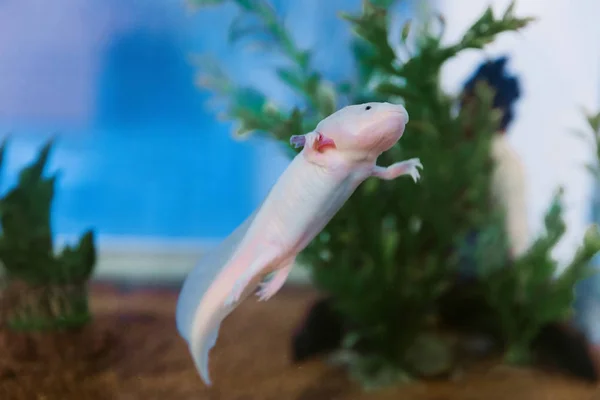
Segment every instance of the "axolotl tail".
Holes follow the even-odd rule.
[[[198,314],[202,305],[202,297],[198,302],[198,296],[193,294],[196,285],[187,285],[182,291],[177,310],[177,327],[181,335],[186,341],[196,367],[203,381],[210,386],[211,382],[209,376],[208,362],[210,350],[215,346],[219,332],[220,322],[217,323],[216,327],[210,326],[201,326],[199,333],[197,327],[207,319]],[[189,276],[202,276],[198,271],[194,271]],[[204,292],[207,288],[196,287]],[[208,318],[209,321],[215,318]],[[189,281],[193,283],[193,279]]]
[[[211,386],[211,381],[209,375],[209,354],[211,350],[216,344],[221,324],[234,309],[243,301],[255,291],[258,284],[258,280],[252,280],[243,291],[239,300],[231,303],[227,302],[237,277],[225,271],[223,274],[220,274],[210,287],[195,311],[190,328],[188,336],[188,341],[189,349],[197,369],[202,379],[206,385]]]
[[[215,344],[218,336],[220,324],[230,311],[224,305],[224,298],[215,292],[220,285],[215,285],[233,255],[244,237],[258,211],[259,207],[237,228],[224,240],[200,259],[198,265],[188,274],[180,292],[176,309],[176,324],[181,337],[186,340],[197,368],[205,382],[210,383],[208,372],[208,354]]]
[[[209,354],[211,350],[215,345],[218,337],[220,324],[216,328],[212,328],[210,332],[195,340],[192,340],[189,346],[192,357],[196,368],[201,378],[207,386],[211,386],[212,384],[209,371]]]
[[[179,327],[182,331],[181,335],[187,342],[190,353],[200,376],[206,385],[210,387],[211,383],[209,373],[209,355],[211,350],[215,345],[219,336],[219,329],[223,321],[232,310],[234,308],[225,306],[224,296],[219,293],[221,286],[217,284],[209,287],[206,294],[198,304],[186,315],[184,320],[190,324]]]
[[[256,289],[258,283],[254,280],[248,285],[242,293],[239,301],[231,303],[226,302],[237,276],[225,273],[218,276],[214,282],[209,288],[206,294],[196,309],[192,318],[192,322],[187,336],[188,346],[196,367],[202,379],[208,387],[211,385],[209,373],[209,354],[211,350],[216,344],[221,324],[234,309]]]

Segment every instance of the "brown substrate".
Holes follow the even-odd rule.
[[[25,338],[19,335],[3,333],[0,345],[0,399],[5,400],[92,400],[99,399],[122,400],[152,399],[279,400],[355,400],[368,399],[381,400],[405,398],[415,400],[446,400],[506,399],[517,400],[600,399],[600,389],[562,376],[538,371],[514,369],[500,366],[480,366],[453,382],[419,383],[365,394],[355,385],[348,382],[345,373],[316,360],[295,366],[289,360],[290,334],[315,296],[313,291],[286,288],[272,300],[262,303],[250,299],[237,309],[224,323],[217,345],[211,354],[211,374],[215,385],[210,389],[204,387],[197,375],[183,342],[176,333],[173,316],[176,298],[174,293],[158,290],[137,291],[122,293],[104,286],[94,288],[93,306],[96,317],[91,325],[76,333]]]

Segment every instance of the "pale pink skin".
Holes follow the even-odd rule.
[[[386,103],[368,103],[345,107],[321,121],[313,132],[291,138],[291,143],[304,148],[294,159],[278,180],[263,203],[234,233],[226,246],[220,246],[220,254],[212,256],[224,266],[202,296],[196,310],[179,310],[190,305],[178,305],[178,312],[193,312],[193,321],[186,335],[192,355],[202,378],[207,385],[211,384],[208,372],[208,354],[216,341],[220,324],[238,304],[257,289],[260,300],[267,300],[280,290],[289,275],[296,257],[325,226],[360,184],[369,177],[391,180],[408,174],[416,182],[420,177],[418,169],[423,167],[418,158],[402,161],[387,167],[376,166],[376,160],[379,155],[393,146],[401,138],[409,116],[403,106]],[[263,281],[272,272],[274,277],[268,282]]]

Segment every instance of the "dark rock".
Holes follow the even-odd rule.
[[[294,362],[300,362],[312,357],[330,352],[339,348],[343,337],[344,327],[344,323],[342,317],[333,308],[330,299],[326,298],[319,300],[311,306],[305,319],[301,322],[294,335],[292,341],[292,358]]]
[[[543,328],[536,338],[534,345],[543,360],[551,364],[565,373],[593,383],[598,382],[598,372],[595,367],[593,356],[590,350],[590,346],[583,334],[565,325],[557,324],[549,324]]]

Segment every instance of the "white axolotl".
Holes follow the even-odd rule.
[[[411,176],[416,183],[420,176],[418,168],[422,168],[420,159],[414,158],[385,167],[377,166],[376,161],[379,155],[393,146],[402,137],[409,115],[403,106],[387,103],[366,103],[342,108],[320,122],[313,132],[291,138],[290,142],[297,147],[304,147],[280,177],[263,202],[236,230],[215,249],[208,253],[192,271],[184,282],[178,301],[176,315],[178,331],[187,342],[197,369],[206,385],[211,386],[208,362],[210,349],[215,345],[221,323],[241,301],[257,289],[260,300],[267,300],[280,290],[289,275],[297,256],[326,225],[361,183],[369,177],[391,180],[404,175]],[[270,274],[274,274],[270,281],[264,280]]]

